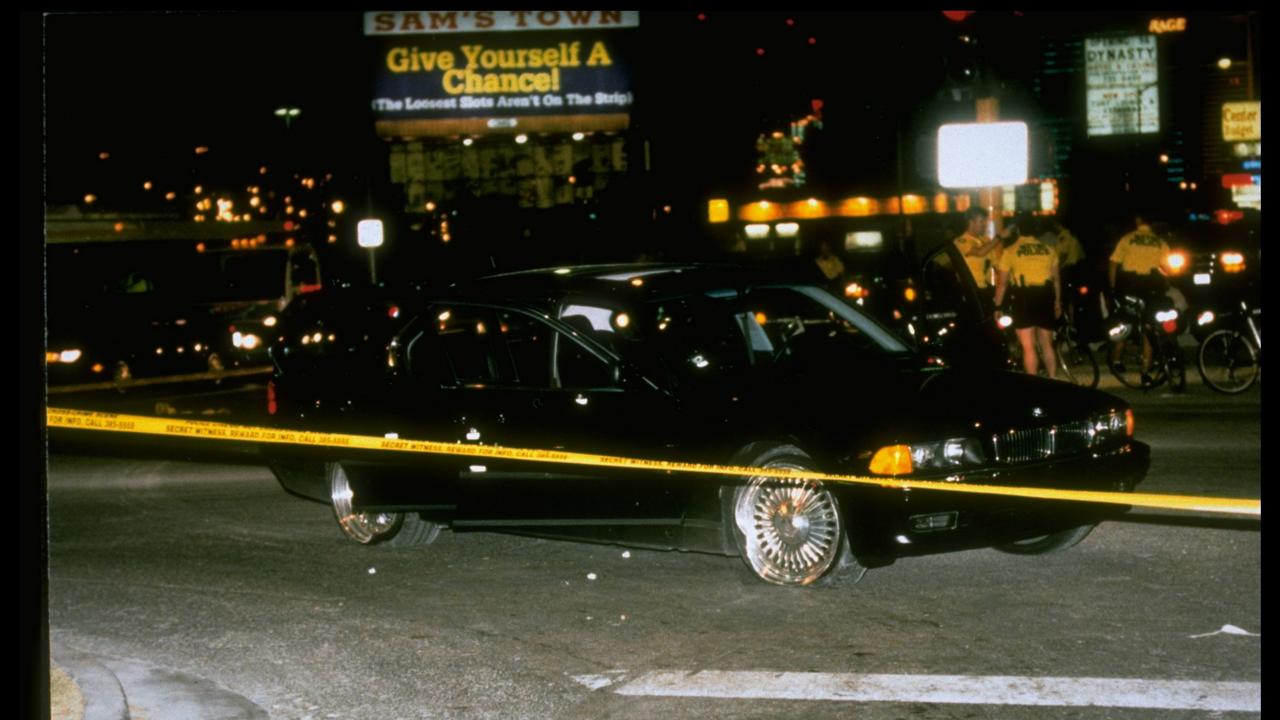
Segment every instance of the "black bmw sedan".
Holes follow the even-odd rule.
[[[286,321],[271,350],[276,365],[270,409],[280,426],[403,438],[765,468],[791,468],[849,475],[998,485],[1129,491],[1146,475],[1149,447],[1133,439],[1133,414],[1123,399],[1060,382],[993,369],[955,368],[922,354],[865,312],[821,288],[739,268],[671,264],[550,268],[495,276],[420,294],[398,307],[394,336],[370,339],[358,317],[332,318],[320,344],[307,319]],[[752,573],[766,581],[789,586],[850,579],[901,556],[986,546],[1029,555],[1070,547],[1123,507],[782,478],[687,474],[448,456],[395,456],[356,451],[271,448],[273,470],[288,491],[331,505],[342,531],[355,542],[409,545],[431,542],[445,526],[741,556]],[[369,308],[384,321],[387,304],[351,303],[348,308]],[[354,334],[364,339],[364,348],[343,345]],[[321,351],[347,358],[325,363]]]

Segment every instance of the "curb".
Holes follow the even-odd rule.
[[[248,699],[209,680],[135,660],[120,658],[95,656],[51,642],[51,657],[56,665],[65,670],[79,689],[84,699],[84,710],[81,720],[130,720],[131,712],[153,720],[267,720],[268,713]]]
[[[112,671],[92,656],[51,642],[51,657],[55,664],[65,670],[79,689],[84,701],[83,720],[129,720],[129,714],[123,686]]]

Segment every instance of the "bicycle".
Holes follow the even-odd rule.
[[[1081,387],[1096,388],[1100,378],[1100,374],[1097,360],[1087,344],[1079,340],[1079,334],[1065,314],[1058,319],[1055,329],[1053,345],[1056,358],[1057,378]],[[1006,314],[1000,317],[998,324],[1006,333],[1008,352],[1008,363],[1011,370],[1019,371],[1023,370],[1021,344],[1014,333],[1007,332],[1013,323],[1013,318]]]
[[[1203,380],[1211,389],[1224,394],[1239,394],[1249,389],[1258,380],[1261,370],[1261,336],[1259,323],[1254,316],[1260,316],[1261,309],[1252,308],[1248,302],[1242,299],[1239,304],[1240,312],[1218,317],[1226,321],[1225,326],[1211,332],[1202,339],[1197,350],[1198,369]]]
[[[1152,389],[1167,383],[1175,393],[1186,389],[1186,372],[1185,359],[1176,339],[1182,328],[1177,310],[1172,308],[1150,309],[1143,298],[1126,295],[1116,299],[1117,319],[1113,321],[1109,330],[1107,358],[1111,373],[1125,386],[1135,389]],[[1145,345],[1150,347],[1149,366],[1145,357]]]

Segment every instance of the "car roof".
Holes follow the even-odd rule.
[[[688,263],[631,263],[619,264],[552,267],[492,275],[450,286],[458,299],[519,303],[545,309],[553,309],[562,298],[574,296],[589,296],[602,298],[616,298],[621,302],[643,302],[659,298],[741,287],[756,283],[786,281],[784,277],[765,273],[758,269],[731,265]]]

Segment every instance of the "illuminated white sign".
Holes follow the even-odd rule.
[[[853,251],[860,250],[874,250],[883,247],[883,234],[879,231],[856,231],[846,233],[845,244],[845,249]]]
[[[380,247],[383,243],[383,223],[379,220],[363,220],[357,223],[357,234],[358,246],[366,248],[373,248]]]
[[[1224,103],[1222,111],[1222,125],[1224,142],[1260,140],[1261,132],[1261,101],[1245,102]]]
[[[1153,34],[1138,36],[1085,39],[1088,136],[1159,133],[1158,57],[1156,38]]]
[[[1231,188],[1233,202],[1240,208],[1248,208],[1261,209],[1261,186],[1259,185],[1236,186]]]
[[[1028,128],[1024,122],[1000,122],[995,123],[951,124],[940,127],[938,133],[938,174],[940,186],[948,188],[974,188],[1021,184],[1027,181],[1028,165]]]

